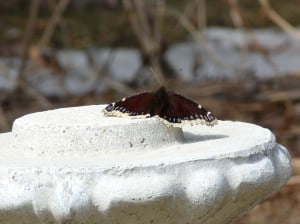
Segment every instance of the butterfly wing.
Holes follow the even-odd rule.
[[[160,113],[159,116],[164,122],[172,126],[181,127],[185,124],[192,124],[190,125],[199,124],[205,124],[209,126],[212,126],[217,123],[216,117],[211,113],[200,105],[190,99],[173,92],[168,92],[168,101]]]
[[[145,92],[143,93],[142,93],[127,97],[122,99],[122,100],[109,104],[103,111],[103,113],[107,116],[119,116],[117,117],[135,116],[140,118],[143,117],[150,117],[150,111],[151,105],[153,101],[154,95],[154,93],[149,92]]]

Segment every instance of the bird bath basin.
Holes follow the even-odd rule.
[[[219,224],[229,223],[275,192],[287,182],[291,175],[290,158],[286,149],[277,143],[273,134],[267,129],[249,123],[226,121],[219,121],[218,125],[210,127],[200,125],[183,127],[183,129],[168,127],[155,118],[143,119],[133,119],[110,117],[103,117],[102,111],[103,105],[59,109],[30,114],[17,119],[14,123],[12,132],[0,134],[0,223],[122,223],[126,224],[145,223],[180,224],[184,223]]]

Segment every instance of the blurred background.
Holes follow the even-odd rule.
[[[287,147],[292,155],[293,177],[281,191],[258,205],[237,221],[238,224],[251,223],[277,224],[281,223],[300,224],[300,53],[300,21],[300,0],[256,0],[225,0],[221,1],[191,0],[183,1],[143,0],[11,0],[0,2],[0,132],[10,131],[14,120],[18,117],[33,112],[65,107],[107,103],[141,91],[154,90],[162,83],[170,89],[192,98],[206,107],[222,120],[235,120],[255,123],[270,129],[277,136],[277,141]]]

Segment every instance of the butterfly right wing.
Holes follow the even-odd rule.
[[[122,99],[122,100],[109,104],[103,111],[103,113],[107,116],[115,116],[119,117],[134,116],[141,118],[142,117],[150,117],[150,110],[154,97],[154,93],[150,92],[145,92],[143,93],[142,93],[127,97]]]
[[[197,103],[190,99],[173,92],[168,92],[169,100],[168,105],[166,105],[166,109],[161,112],[160,116],[166,124],[177,127],[181,127],[186,124],[192,124],[190,125],[201,124],[205,124],[209,126],[213,126],[217,123],[217,119],[213,114]]]

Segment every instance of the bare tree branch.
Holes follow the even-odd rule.
[[[42,49],[48,45],[54,33],[55,29],[57,25],[61,19],[61,16],[64,11],[68,5],[70,1],[71,0],[59,0],[57,4],[53,11],[52,16],[49,21],[41,39],[38,45],[38,49]]]
[[[133,7],[131,0],[123,0],[123,5],[128,14],[129,21],[138,40],[146,52],[146,53],[149,52],[152,46],[150,46],[149,42],[146,35],[144,34],[146,33],[144,30],[145,29],[141,24],[140,26],[139,21]],[[143,30],[140,29],[143,27]]]
[[[147,37],[151,36],[150,25],[149,27],[148,18],[148,11],[146,11],[145,1],[138,0],[134,0],[134,4],[136,9],[137,20],[140,24],[141,27],[143,27],[144,33]]]
[[[244,23],[242,17],[240,9],[238,5],[237,0],[227,0],[228,6],[229,4],[230,14],[231,18],[235,26],[241,29],[245,29]]]
[[[17,83],[17,88],[18,90],[26,93],[35,99],[45,108],[47,109],[51,107],[51,105],[49,101],[35,90],[28,85],[27,84],[24,75],[24,71],[26,66],[28,51],[33,34],[34,28],[37,18],[41,2],[41,0],[32,0],[32,2],[30,10],[29,19],[27,23],[26,29],[22,46],[21,63],[19,69],[19,75]]]
[[[202,34],[201,30],[200,30],[191,23],[185,16],[175,9],[167,8],[166,11],[167,14],[176,18],[182,26],[183,28],[187,30],[193,38],[194,39],[196,43],[200,44],[202,41],[202,46],[204,47],[205,51],[208,55],[214,62],[214,63],[223,68],[229,71],[232,71],[232,68],[229,66],[223,63],[221,59],[210,49],[208,47],[204,42],[206,41]]]
[[[40,6],[41,1],[39,0],[32,0],[32,4],[31,5],[29,19],[27,23],[26,30],[25,32],[23,41],[22,46],[21,59],[21,63],[19,69],[19,81],[23,80],[24,76],[24,70],[26,66],[27,55],[30,43],[32,38],[34,27],[38,14]]]
[[[206,11],[206,0],[195,0],[196,2],[197,15],[196,13],[197,20],[197,24],[200,30],[202,30],[206,28],[206,16],[207,18]]]
[[[157,43],[161,43],[161,30],[163,22],[164,13],[165,5],[165,1],[163,0],[159,0],[161,1],[156,1],[155,13],[154,17],[153,38]]]
[[[273,61],[268,52],[263,50],[265,48],[260,43],[253,32],[246,27],[242,16],[242,12],[237,1],[238,0],[227,0],[228,6],[229,4],[230,14],[233,22],[235,26],[243,32],[244,36],[244,38],[249,40],[248,43],[250,42],[251,43],[246,46],[242,46],[241,50],[243,54],[243,57],[247,55],[248,55],[250,46],[250,44],[255,46],[257,50],[259,49],[262,56],[267,63],[271,66],[274,73],[278,73],[279,71],[278,67],[276,65]]]
[[[299,40],[300,40],[300,32],[296,30],[293,26],[284,19],[276,12],[272,9],[268,0],[259,0],[259,2],[262,8],[271,21],[274,23],[283,30],[288,33],[295,38]]]
[[[164,83],[164,77],[160,65],[159,60],[159,56],[161,49],[161,36],[160,32],[163,15],[161,11],[156,11],[154,21],[152,25],[147,17],[149,13],[146,9],[145,5],[146,1],[134,0],[134,6],[131,0],[123,0],[123,4],[124,8],[128,13],[129,21],[139,42],[140,43],[144,53],[150,60],[150,65],[156,72],[157,77],[159,77],[158,82]],[[159,6],[164,8],[164,1],[156,0],[156,4],[160,4],[156,8],[156,10],[162,10]]]
[[[89,64],[96,74],[97,78],[101,80],[105,85],[118,92],[119,92],[123,93],[127,95],[131,95],[135,93],[132,88],[131,88],[127,86],[121,82],[117,80],[111,79],[111,78],[107,76],[107,67],[109,62],[112,61],[115,55],[115,53],[114,55],[110,49],[108,57],[106,60],[106,61],[99,65],[98,63],[96,67],[96,65],[92,58],[91,54],[88,52],[87,51],[87,56]]]

